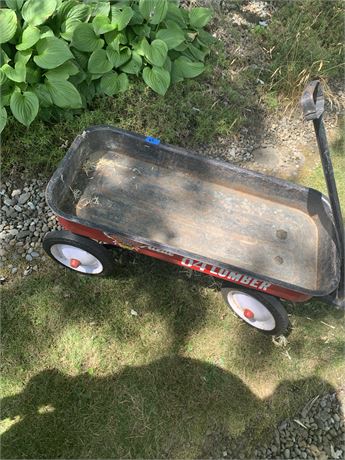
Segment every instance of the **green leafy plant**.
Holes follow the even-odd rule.
[[[14,117],[26,127],[39,115],[46,120],[60,110],[84,108],[97,95],[111,96],[127,91],[131,78],[142,77],[145,83],[158,94],[164,95],[171,84],[200,75],[205,70],[204,60],[214,39],[204,28],[212,17],[212,10],[200,7],[187,10],[180,7],[178,0],[7,0],[0,1],[0,82],[1,88],[0,111],[0,132],[6,126],[9,107]]]

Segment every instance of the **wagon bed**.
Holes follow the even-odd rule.
[[[315,190],[233,166],[227,163],[207,159],[175,147],[164,145],[152,145],[141,136],[106,126],[89,128],[77,138],[49,184],[47,198],[50,205],[59,216],[113,234],[121,234],[141,242],[159,245],[178,254],[188,254],[199,260],[212,261],[225,268],[236,269],[315,295],[327,294],[335,288],[338,275],[338,263],[334,232],[329,206],[325,197]]]

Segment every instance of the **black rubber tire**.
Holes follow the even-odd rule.
[[[69,231],[61,230],[63,231],[52,231],[47,233],[44,238],[42,244],[45,251],[51,258],[61,265],[69,269],[82,275],[91,276],[108,276],[114,273],[115,269],[115,263],[110,250],[93,240],[73,233]],[[100,273],[95,274],[89,273],[82,273],[58,261],[51,252],[51,247],[56,244],[67,244],[89,252],[101,262],[103,269]]]
[[[253,290],[241,287],[235,286],[229,287],[228,285],[221,288],[221,292],[226,303],[229,308],[241,319],[250,327],[251,327],[266,335],[273,335],[277,336],[282,335],[288,335],[290,328],[290,324],[288,316],[286,311],[281,302],[276,297]],[[272,315],[275,321],[275,328],[271,330],[264,330],[260,329],[249,323],[243,320],[234,310],[230,304],[228,300],[228,293],[233,290],[243,292],[252,297],[263,303],[266,308]]]

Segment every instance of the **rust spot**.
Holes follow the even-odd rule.
[[[287,236],[287,232],[284,230],[280,229],[276,231],[276,235],[278,239],[285,240],[286,240]]]

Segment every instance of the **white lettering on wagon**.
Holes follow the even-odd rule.
[[[206,272],[221,278],[226,279],[261,290],[266,291],[271,285],[271,283],[255,278],[245,274],[231,271],[215,266],[208,266],[207,264],[200,261],[188,258],[182,258],[181,265],[194,269],[198,271]]]

